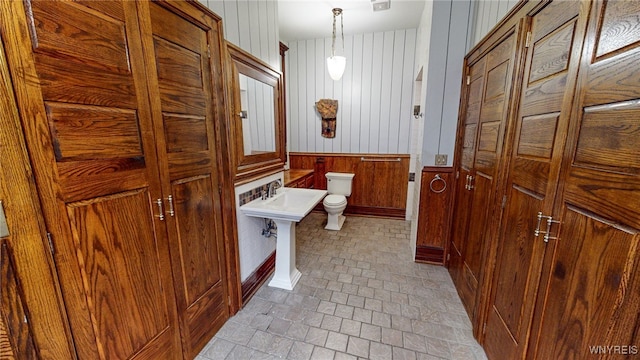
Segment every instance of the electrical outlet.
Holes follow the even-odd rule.
[[[447,155],[445,154],[436,154],[435,157],[435,165],[447,165]]]

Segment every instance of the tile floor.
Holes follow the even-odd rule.
[[[413,262],[409,244],[410,223],[402,220],[381,219],[350,216],[340,232],[324,230],[326,214],[312,213],[297,225],[297,265],[303,275],[293,291],[271,288],[265,283],[243,309],[228,321],[198,356],[195,360],[248,359],[330,359],[419,359],[486,359],[484,352],[473,338],[470,323],[446,269],[442,267]]]

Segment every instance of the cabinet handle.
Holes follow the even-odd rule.
[[[169,204],[169,210],[168,212],[171,217],[174,217],[175,215],[173,200],[173,199],[172,195],[169,195],[167,199]]]
[[[553,220],[553,217],[544,215],[542,212],[538,212],[537,217],[537,225],[534,231],[534,236],[537,237],[541,234],[544,234],[543,240],[546,244],[550,240],[557,240],[557,237],[550,236],[551,227],[553,223],[562,223],[557,220]],[[546,230],[544,231],[540,230],[540,226],[543,218],[546,219]]]
[[[471,190],[475,187],[472,185],[473,179],[474,181],[474,176],[469,175],[469,183],[468,190]]]
[[[466,190],[470,190],[469,187],[469,176],[467,173],[465,183],[465,188]]]
[[[160,198],[155,201],[158,207],[159,213],[159,215],[154,215],[161,221],[163,221],[165,217],[164,214],[162,199],[161,200]]]

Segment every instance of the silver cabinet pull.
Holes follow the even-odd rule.
[[[158,198],[160,199],[156,199],[155,202],[157,204],[159,212],[159,215],[154,215],[161,221],[163,221],[165,217],[164,214],[162,199]]]
[[[173,199],[172,195],[169,195],[167,199],[169,204],[169,210],[168,212],[171,217],[174,217],[175,215],[173,200]]]
[[[537,225],[534,231],[534,236],[537,237],[541,234],[544,234],[543,240],[546,244],[550,240],[557,240],[557,237],[550,236],[551,227],[553,223],[562,223],[557,220],[553,220],[553,217],[544,215],[542,212],[538,212],[537,217]],[[546,219],[546,230],[544,231],[540,230],[541,223],[543,218]]]
[[[473,179],[474,181],[474,176],[469,175],[469,183],[468,190],[471,190],[475,187],[472,185]]]
[[[469,177],[471,176],[467,175],[466,176],[465,185],[465,189],[467,190],[471,190],[469,188]]]

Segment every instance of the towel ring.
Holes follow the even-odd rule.
[[[447,186],[447,185],[446,181],[442,178],[441,178],[439,174],[436,174],[434,178],[431,181],[429,185],[431,191],[435,193],[441,193],[445,191]],[[438,190],[435,190],[433,186],[436,181],[442,181],[443,185],[442,189]]]

